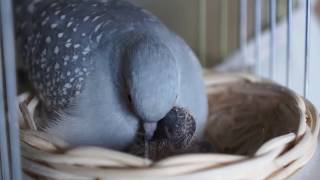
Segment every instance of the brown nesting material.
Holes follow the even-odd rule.
[[[264,82],[258,83],[239,83],[227,84],[220,86],[216,86],[216,89],[212,89],[211,96],[209,96],[210,114],[207,125],[208,129],[208,136],[218,149],[219,152],[232,154],[253,155],[259,148],[262,144],[273,138],[290,133],[297,133],[299,126],[300,117],[303,115],[298,103],[295,100],[292,92],[288,93],[288,89],[272,84]]]

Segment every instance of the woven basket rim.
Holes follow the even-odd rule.
[[[38,99],[28,99],[28,103],[24,102],[31,94],[25,93],[19,96],[20,112],[24,118],[30,129],[21,129],[21,142],[23,157],[23,167],[26,175],[35,174],[54,179],[89,179],[98,177],[110,179],[125,179],[129,177],[132,179],[147,179],[151,176],[156,179],[175,179],[179,178],[184,179],[254,179],[258,178],[279,179],[285,178],[291,175],[306,164],[310,160],[314,153],[317,145],[317,140],[319,132],[319,119],[317,110],[309,101],[295,94],[293,91],[286,90],[295,99],[303,114],[300,118],[300,124],[297,134],[291,133],[271,139],[262,145],[253,157],[225,154],[191,154],[179,155],[171,157],[155,162],[118,151],[96,147],[83,147],[67,150],[69,148],[68,144],[59,139],[37,131],[35,124],[30,121],[30,111],[32,115]],[[214,74],[210,73],[205,75],[205,82],[208,92],[212,91],[212,87],[219,85],[237,83],[241,82],[246,83],[268,83],[272,85],[276,83],[250,75],[244,74]],[[294,143],[293,148],[287,149],[288,145]]]

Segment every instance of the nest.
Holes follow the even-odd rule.
[[[217,153],[197,153],[178,155],[166,158],[156,162],[125,153],[97,147],[82,147],[73,149],[65,141],[38,131],[33,120],[34,111],[38,103],[37,99],[31,98],[27,93],[19,96],[21,119],[21,143],[23,162],[24,178],[37,179],[134,179],[179,179],[183,180],[195,179],[285,179],[301,168],[310,160],[316,149],[319,126],[319,118],[315,107],[308,101],[297,95],[288,89],[269,81],[245,75],[221,75],[205,74],[205,80],[209,101],[209,116],[206,128],[206,137],[217,149]]]

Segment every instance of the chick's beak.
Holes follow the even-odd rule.
[[[151,140],[154,134],[157,127],[157,122],[145,122],[144,125],[145,137],[147,140]]]

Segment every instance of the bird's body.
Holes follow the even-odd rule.
[[[47,117],[38,123],[44,131],[57,135],[74,145],[99,145],[116,149],[123,149],[132,143],[137,134],[139,123],[142,119],[146,121],[159,121],[175,104],[188,109],[195,117],[197,121],[197,135],[201,134],[207,114],[207,102],[202,80],[201,68],[196,57],[184,41],[171,32],[155,17],[148,12],[127,2],[116,0],[33,0],[28,1],[16,0],[17,33],[20,40],[22,56],[25,60],[32,84],[41,100],[43,110],[39,117]]]

